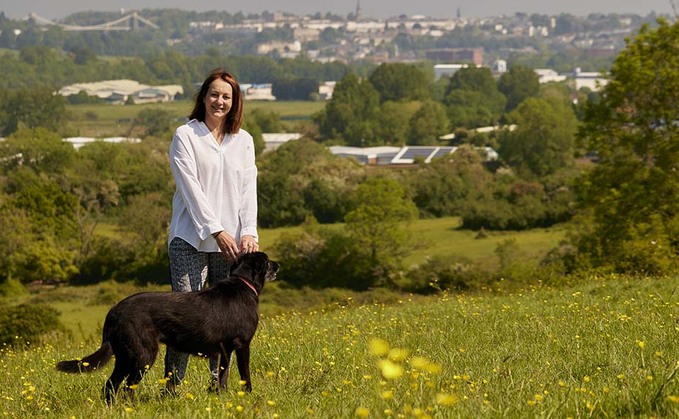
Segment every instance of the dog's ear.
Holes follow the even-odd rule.
[[[234,274],[238,269],[241,263],[243,258],[241,257],[231,264],[229,268],[229,272],[230,276]]]
[[[253,265],[256,274],[261,275],[265,274],[267,270],[268,266],[268,255],[263,252],[254,252],[252,254],[254,261]]]

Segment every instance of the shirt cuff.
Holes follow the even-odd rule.
[[[257,242],[258,240],[258,236],[256,227],[244,227],[241,232],[241,237],[244,236],[253,236]]]
[[[225,230],[224,229],[220,224],[214,223],[216,224],[209,224],[205,226],[204,227],[199,233],[201,240],[205,240],[212,236],[212,234]]]

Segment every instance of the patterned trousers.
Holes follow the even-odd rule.
[[[172,292],[187,292],[198,291],[204,288],[206,283],[211,284],[217,281],[228,277],[230,265],[220,252],[200,252],[181,238],[175,237],[169,245],[169,256],[172,288]],[[174,385],[179,384],[184,378],[188,363],[189,354],[176,351],[168,347],[165,358],[165,376]],[[212,377],[216,379],[218,372],[217,360],[210,357],[210,370]]]

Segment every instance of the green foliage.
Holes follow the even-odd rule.
[[[67,121],[66,100],[60,95],[56,94],[48,87],[26,88],[0,95],[0,135],[6,136],[15,132],[22,127],[31,129],[41,127],[56,133],[63,132]]]
[[[318,80],[311,78],[293,78],[295,79],[277,78],[273,84],[272,89],[272,93],[276,98],[276,100],[286,101],[303,100],[309,100],[309,98],[313,93],[317,94],[319,85]]]
[[[376,145],[381,144],[382,139],[376,137],[375,132],[374,116],[379,104],[379,95],[370,82],[366,80],[361,81],[355,74],[349,74],[337,83],[334,90],[332,99],[328,102],[324,110],[314,117],[319,126],[319,132],[323,140],[342,140],[349,145],[360,146]]]
[[[437,159],[428,164],[421,164],[418,169],[418,174],[409,178],[414,202],[423,217],[439,217],[460,215],[467,202],[472,202],[477,199],[479,192],[488,188],[487,184],[492,181],[492,175],[484,168],[480,155],[471,146],[461,146],[455,151],[453,159],[443,158]]]
[[[515,131],[504,131],[501,138],[499,153],[504,160],[521,175],[528,178],[533,177],[541,178],[573,165],[575,152],[574,146],[577,121],[572,108],[557,100],[549,100],[538,98],[528,98],[519,105],[516,110],[507,116],[508,121],[517,125]]]
[[[15,306],[0,306],[0,345],[15,346],[34,345],[38,346],[42,342],[44,335],[63,330],[63,326],[59,319],[59,311],[46,304],[23,304]]]
[[[677,44],[679,40],[679,24],[660,20],[655,30],[645,25],[636,37],[629,40],[626,47],[617,58],[610,73],[610,80],[603,90],[599,100],[587,105],[583,126],[579,133],[584,149],[596,153],[599,162],[579,181],[578,194],[581,219],[591,223],[579,225],[580,229],[572,241],[591,266],[625,272],[666,273],[678,268],[669,255],[677,253],[679,244],[676,239],[679,233],[679,173],[676,169],[676,162],[679,158],[679,110],[676,105],[679,100],[679,82]]]
[[[347,196],[363,178],[363,169],[352,161],[332,156],[325,147],[306,139],[285,143],[274,152],[263,156],[259,168],[258,186],[259,204],[259,224],[265,227],[274,227],[300,224],[310,215],[316,216],[317,220],[325,223],[341,221],[348,209],[349,202]]]
[[[411,242],[410,223],[416,218],[417,209],[411,199],[407,196],[404,188],[395,180],[383,177],[371,177],[356,189],[355,196],[356,207],[345,216],[347,233],[352,238],[356,251],[361,257],[356,263],[363,261],[366,272],[362,272],[362,277],[369,275],[374,285],[382,285],[389,282],[391,277],[401,268],[401,259],[409,253]]]
[[[538,76],[532,68],[527,67],[520,65],[513,65],[509,70],[501,75],[498,81],[498,90],[507,97],[507,102],[505,111],[510,112],[516,108],[523,101],[528,98],[537,96],[540,90],[540,85]]]
[[[163,137],[171,137],[171,130],[176,124],[176,119],[170,111],[162,108],[144,108],[139,112],[138,117],[140,124],[145,130],[146,136]]]
[[[412,145],[435,145],[439,143],[438,137],[449,133],[450,124],[446,114],[445,107],[440,103],[429,100],[424,102],[422,105],[409,121],[409,125],[407,139],[407,144]]]
[[[483,228],[490,230],[522,230],[540,227],[546,227],[568,220],[570,216],[570,204],[572,196],[566,185],[548,185],[556,189],[549,190],[542,183],[507,177],[503,179],[499,178],[476,195],[476,200],[467,202],[461,214],[463,221],[463,227],[476,230]]]
[[[0,296],[4,298],[17,298],[26,294],[27,294],[27,290],[25,286],[21,282],[16,279],[12,278],[8,278],[0,282]]]
[[[281,235],[274,245],[274,251],[282,266],[280,276],[287,282],[296,286],[325,287],[342,287],[357,290],[364,290],[377,286],[393,285],[402,267],[402,258],[409,253],[410,239],[409,223],[415,218],[416,207],[407,198],[403,189],[396,181],[383,178],[371,178],[357,188],[353,200],[355,208],[346,215],[346,225],[343,231],[319,227],[313,222],[307,225],[304,231]]]
[[[420,100],[427,98],[429,80],[426,73],[420,68],[416,66],[400,63],[383,63],[372,72],[368,80],[378,93],[380,98],[380,102],[393,101]]]
[[[376,135],[383,140],[383,144],[399,146],[406,145],[409,126],[409,122],[414,114],[416,113],[419,106],[418,102],[401,102],[387,101],[380,104],[375,117]]]
[[[459,70],[451,78],[445,94],[444,101],[448,109],[448,114],[453,126],[471,128],[492,125],[496,125],[505,108],[507,100],[504,95],[500,92],[489,68],[466,67]]]
[[[467,292],[474,289],[480,289],[481,285],[485,283],[490,276],[488,272],[484,272],[478,265],[468,258],[456,255],[439,256],[430,257],[421,265],[416,266],[407,273],[407,282],[401,285],[402,290],[419,294],[431,294],[438,293],[442,291],[457,293]]]
[[[63,141],[58,134],[43,127],[33,129],[23,128],[10,135],[0,146],[0,152],[5,164],[2,169],[7,172],[15,170],[19,167],[28,168],[35,172],[53,174],[62,173],[72,166],[75,159],[75,152],[72,145]]]

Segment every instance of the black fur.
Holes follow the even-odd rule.
[[[280,266],[261,251],[242,255],[231,269],[230,278],[216,283],[206,289],[196,292],[148,292],[135,294],[122,300],[109,311],[105,320],[101,345],[98,350],[80,360],[60,361],[55,367],[60,371],[70,373],[89,372],[102,367],[115,355],[115,365],[112,373],[102,389],[107,402],[112,402],[118,388],[123,381],[129,386],[139,383],[148,369],[153,365],[159,351],[159,343],[163,343],[181,352],[219,357],[219,371],[218,388],[226,389],[231,353],[235,350],[238,369],[247,390],[251,390],[249,363],[251,341],[258,325],[258,296],[267,281],[274,280]],[[248,282],[254,289],[250,288],[244,281]]]

